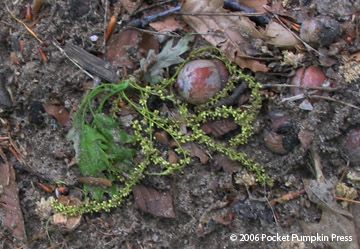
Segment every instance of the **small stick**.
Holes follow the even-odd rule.
[[[273,207],[278,203],[283,203],[299,197],[305,194],[307,194],[306,193],[305,189],[302,189],[302,190],[291,192],[283,195],[270,201],[270,206]]]
[[[106,44],[113,32],[115,28],[117,20],[117,17],[114,15],[112,15],[110,19],[110,21],[107,28],[105,36],[105,44]]]
[[[179,35],[174,32],[169,31],[161,32],[154,31],[145,29],[137,28],[138,27],[133,27],[133,29],[138,31],[141,32],[150,34],[155,35],[162,35],[172,37],[180,37],[180,35]]]
[[[306,97],[316,93],[316,91],[312,91],[310,92],[306,93],[308,94],[302,93],[297,95],[282,99],[280,102],[280,104],[287,101],[291,101],[289,102],[295,101],[297,100],[306,98]]]
[[[160,1],[153,4],[149,6],[147,6],[137,10],[131,14],[131,17],[135,16],[142,12],[146,11],[146,10],[154,8],[154,7],[162,5],[168,3],[172,2],[174,0],[167,0],[163,1]]]
[[[173,8],[153,15],[147,16],[141,19],[137,19],[133,20],[129,23],[129,26],[134,27],[138,27],[143,28],[145,27],[152,22],[154,22],[161,18],[169,15],[180,10],[181,8],[181,6],[177,6]]]
[[[108,6],[108,2],[107,0],[103,2],[105,2],[104,10],[105,8],[104,15],[104,28],[103,26],[104,30],[104,34],[106,34],[107,26],[107,16]],[[105,46],[106,42],[106,36],[104,36],[103,46]]]
[[[360,107],[347,103],[343,101],[339,100],[329,97],[323,96],[312,95],[308,97],[311,99],[321,99],[330,101],[341,104],[351,107],[355,109],[360,110]]]
[[[360,204],[360,201],[358,201],[346,198],[335,196],[334,195],[334,199],[345,201],[353,203]]]
[[[3,160],[4,161],[7,168],[8,172],[10,172],[10,168],[11,166],[6,155],[5,154],[2,149],[0,145],[0,155]],[[9,174],[6,180],[6,185],[9,185],[10,183],[10,176]]]
[[[213,107],[218,107],[224,105],[229,105],[233,104],[238,97],[247,89],[248,85],[246,82],[244,82],[239,86],[238,86],[232,94],[223,99],[217,104]]]
[[[262,16],[265,14],[261,13],[223,13],[205,12],[183,12],[181,11],[173,14],[178,15],[182,15],[199,16],[244,16],[248,17],[257,16]]]
[[[22,20],[18,19],[15,15],[9,8],[6,2],[5,5],[7,10],[14,19],[20,23],[27,29],[29,33],[35,37],[42,45],[43,43],[43,41],[28,27]]]
[[[349,169],[349,161],[347,161],[347,163],[339,180],[338,183],[341,183],[345,177],[345,176]]]
[[[329,87],[324,87],[306,86],[299,86],[287,84],[262,84],[263,87],[280,87],[297,88],[305,89],[316,90],[320,90],[324,91],[333,92],[337,91],[340,88],[336,87],[337,88]]]

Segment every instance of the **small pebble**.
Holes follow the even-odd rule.
[[[92,42],[96,42],[97,41],[99,37],[96,35],[92,35],[91,37],[90,35],[90,39]]]

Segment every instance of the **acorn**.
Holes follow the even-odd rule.
[[[283,146],[283,136],[273,131],[265,131],[265,135],[264,133],[265,139],[265,143],[268,149],[272,152],[278,154],[284,155],[288,153],[288,152]]]
[[[360,162],[360,129],[353,129],[349,131],[344,147],[344,150],[349,159],[352,163],[356,163]]]
[[[265,130],[264,135],[265,144],[268,149],[272,152],[278,154],[284,155],[293,150],[299,142],[298,136],[293,123],[287,114],[281,111],[276,110],[269,113],[269,118],[271,122],[271,127],[270,125],[271,130]]]
[[[278,110],[274,110],[269,113],[269,118],[271,122],[271,130],[280,133],[287,130],[292,129],[293,125],[293,123],[289,117],[285,112]]]
[[[326,83],[327,79],[326,75],[325,74],[321,68],[316,66],[310,66],[308,67],[303,67],[298,69],[295,74],[291,81],[291,85],[302,86],[317,87],[321,87]],[[293,95],[297,95],[303,93],[305,89],[297,88],[291,88],[290,91]],[[318,90],[319,91],[316,91],[315,95],[322,95],[322,91]]]
[[[179,91],[179,93],[185,100],[187,102],[195,105],[202,104],[208,101],[212,98],[224,88],[229,77],[229,74],[224,63],[218,60],[206,60],[202,59],[200,60],[195,60],[185,64],[183,68],[179,71],[178,79],[176,85]]]
[[[341,33],[342,32],[341,25],[335,20],[329,17],[317,17],[310,19],[306,20],[302,23],[300,31],[300,36],[302,40],[313,45],[328,45],[332,44]]]

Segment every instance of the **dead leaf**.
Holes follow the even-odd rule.
[[[197,157],[199,158],[201,163],[205,165],[206,164],[207,164],[210,158],[194,143],[190,142],[191,143],[185,143],[187,144],[183,145],[183,148],[189,151],[192,158],[193,157]]]
[[[150,50],[154,50],[157,54],[159,49],[159,44],[157,39],[154,35],[146,33],[142,33],[142,36],[141,41],[139,45],[139,50],[145,55],[147,55]]]
[[[63,126],[70,126],[70,117],[69,113],[64,106],[61,106],[49,104],[44,104],[43,106],[46,112],[47,113],[52,116]]]
[[[323,239],[325,236],[328,237],[328,241],[324,240],[323,243],[335,249],[359,249],[357,239],[357,235],[355,229],[354,222],[348,219],[339,213],[334,212],[327,207],[322,207],[323,212],[319,223],[311,223],[301,222],[301,226],[307,236],[311,235],[315,237],[313,242],[319,241],[317,239],[317,235],[321,235]]]
[[[360,209],[358,204],[356,204],[352,203],[350,207],[350,211],[352,214],[354,218],[355,230],[355,231],[357,235],[357,240],[359,245],[360,241]]]
[[[175,215],[171,195],[167,192],[163,193],[159,193],[156,189],[149,187],[145,187],[144,185],[138,184],[133,187],[133,191],[135,199],[135,202],[138,208],[140,208],[143,212],[152,214],[159,217],[171,218],[175,218]]]
[[[69,232],[75,230],[80,225],[82,216],[81,215],[73,216],[68,216],[58,213],[56,213],[53,217],[53,224],[56,225],[60,225],[65,231]]]
[[[205,132],[206,134],[210,134],[214,136],[215,137],[219,137],[224,135],[238,128],[238,126],[234,121],[227,119],[225,120],[221,120],[209,121],[203,124],[201,127]]]
[[[0,206],[5,212],[5,218],[2,212],[0,214],[0,218],[2,222],[7,228],[11,233],[13,237],[22,242],[26,242],[27,239],[24,224],[23,213],[22,215],[18,194],[18,188],[15,177],[15,171],[11,165],[1,164],[0,167],[0,186],[2,186],[2,193],[0,193]]]
[[[54,225],[60,225],[64,230],[68,232],[73,231],[80,225],[82,216],[83,215],[69,216],[63,214],[57,213],[53,216],[53,221],[52,221]],[[59,199],[59,203],[60,203],[66,206],[79,206],[82,204],[80,200],[74,197],[62,196]]]
[[[359,62],[360,60],[360,52],[357,52],[355,53],[350,56],[350,60],[351,60]]]
[[[134,68],[134,62],[129,58],[127,54],[127,50],[134,47],[137,47],[139,41],[141,36],[140,32],[135,30],[126,30],[116,34],[112,35],[108,42],[108,49],[106,54],[109,62],[116,66],[121,67]]]
[[[125,8],[128,13],[131,14],[135,12],[140,6],[143,2],[144,1],[136,0],[120,0],[121,5]]]
[[[157,31],[160,32],[181,30],[184,28],[184,24],[175,19],[175,17],[173,16],[169,16],[163,19],[163,20],[150,23],[149,26],[150,26]]]
[[[169,145],[170,141],[170,137],[168,133],[165,131],[158,131],[160,132],[155,132],[154,135],[157,141],[160,143],[165,145]]]
[[[268,12],[263,8],[263,5],[267,5],[268,3],[268,1],[266,0],[238,0],[239,3],[249,8],[255,9],[258,13],[264,13]]]
[[[249,40],[256,39],[263,39],[263,34],[258,30],[256,28],[255,24],[246,17],[234,16],[208,16],[192,15],[190,16],[183,16],[184,21],[190,25],[195,30],[199,33],[206,33],[203,37],[205,39],[211,44],[218,47],[225,52],[229,60],[237,63],[240,67],[249,68],[254,72],[259,71],[266,72],[270,69],[263,64],[256,60],[249,58],[245,52],[250,46]],[[181,11],[196,13],[226,13],[224,9],[222,8],[223,2],[222,0],[187,0],[183,2]]]
[[[328,209],[335,213],[336,213],[347,216],[352,218],[352,214],[346,210],[342,208],[340,204],[338,204],[334,198],[335,194],[334,188],[334,184],[333,183],[329,181],[321,182],[314,180],[303,179],[304,187],[310,201],[317,204],[324,209]]]
[[[231,173],[235,172],[239,170],[239,165],[238,165],[228,157],[223,155],[217,155],[214,159],[213,167],[217,170],[223,169],[223,171],[227,173]]]
[[[286,48],[294,48],[296,45],[301,44],[299,40],[295,38],[295,36],[288,30],[278,23],[274,21],[272,21],[267,25],[265,35],[265,41],[269,44],[273,45],[277,47]]]
[[[178,159],[177,154],[173,151],[175,150],[170,149],[168,152],[169,156],[168,155],[168,160],[170,164],[174,164],[178,162]]]
[[[184,53],[189,49],[188,44],[190,38],[187,34],[179,40],[173,47],[174,39],[168,41],[165,46],[159,54],[155,55],[155,51],[151,50],[149,52],[146,59],[142,59],[140,62],[141,67],[145,73],[145,77],[147,81],[151,84],[155,84],[161,82],[164,77],[165,69],[170,66],[178,64],[184,61],[180,56]]]

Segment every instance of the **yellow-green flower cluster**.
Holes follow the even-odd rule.
[[[134,79],[126,80],[131,87],[139,92],[140,99],[136,102],[129,98],[123,90],[118,100],[126,100],[142,117],[141,121],[135,120],[132,126],[136,140],[141,149],[143,161],[137,165],[133,172],[128,177],[126,182],[117,195],[114,196],[111,200],[99,202],[91,201],[86,203],[80,207],[70,207],[59,204],[53,205],[57,211],[71,215],[90,212],[97,212],[101,210],[108,211],[112,208],[119,206],[123,201],[131,192],[134,185],[147,175],[170,175],[181,169],[186,165],[190,163],[190,153],[184,149],[182,145],[188,142],[196,142],[205,146],[210,150],[225,154],[231,159],[239,162],[245,167],[256,174],[257,180],[261,185],[272,184],[272,179],[266,175],[264,169],[244,153],[238,151],[236,146],[248,143],[248,139],[253,133],[253,128],[252,124],[257,116],[261,106],[261,85],[255,82],[252,76],[243,74],[241,70],[234,64],[227,60],[225,55],[215,47],[201,49],[190,54],[189,56],[170,79],[166,79],[159,85],[141,87]],[[231,76],[225,88],[216,96],[208,102],[202,105],[196,106],[192,112],[189,108],[186,103],[182,103],[171,94],[169,94],[169,88],[176,80],[178,74],[181,69],[188,61],[201,58],[210,58],[218,59],[224,62]],[[215,120],[221,118],[231,118],[241,127],[241,133],[228,141],[228,143],[216,141],[209,136],[201,129],[201,125],[209,120]],[[251,106],[244,108],[234,108],[231,106],[222,106],[213,108],[220,100],[226,97],[236,88],[236,84],[243,81],[247,82],[251,92],[250,100]],[[176,151],[180,157],[179,162],[171,164],[161,156],[161,152],[154,145],[154,130],[159,129],[166,131],[171,137],[177,145]],[[164,100],[169,100],[175,105],[181,120],[162,116],[157,109],[153,111],[148,108],[148,101],[150,97],[155,95]],[[158,172],[144,172],[152,165],[159,165],[162,171]],[[185,135],[181,132],[180,125],[186,125],[192,131]],[[117,107],[117,102],[113,104]]]

